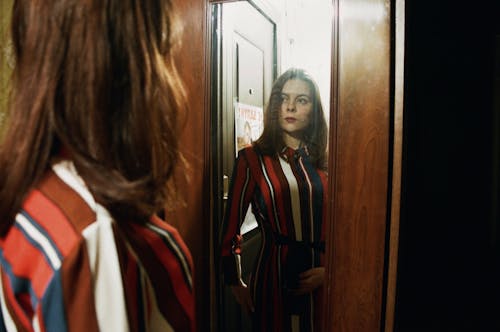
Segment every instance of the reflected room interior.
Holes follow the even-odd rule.
[[[249,2],[244,1],[217,3],[211,5],[211,72],[212,80],[211,99],[212,121],[211,125],[214,187],[214,251],[215,261],[219,262],[220,254],[218,250],[221,240],[221,226],[226,205],[229,186],[235,159],[239,150],[258,138],[263,130],[264,111],[274,80],[289,68],[300,68],[306,70],[317,83],[327,123],[329,122],[332,55],[331,56],[333,6],[331,0],[273,0]],[[251,321],[247,314],[241,310],[229,287],[224,285],[220,265],[216,271],[216,302],[219,331],[252,331]],[[244,239],[241,258],[243,278],[247,278],[251,272],[261,245],[261,235],[250,206],[240,231]]]

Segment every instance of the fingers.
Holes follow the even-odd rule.
[[[323,267],[317,267],[305,271],[299,274],[299,278],[304,279],[311,277],[316,276],[323,278],[324,276],[325,268]]]
[[[301,295],[303,294],[310,293],[316,289],[317,287],[316,283],[314,281],[310,281],[308,280],[306,281],[300,281],[298,286],[294,291],[297,295]]]
[[[311,269],[307,270],[299,274],[299,278],[302,279],[306,279],[312,276],[316,273],[314,270],[315,269]]]
[[[324,267],[318,267],[307,270],[303,272],[299,276],[299,283],[297,288],[291,291],[293,295],[301,295],[309,293],[313,291],[322,285],[324,281]]]

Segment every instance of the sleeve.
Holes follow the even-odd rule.
[[[241,246],[243,239],[240,230],[250,203],[253,197],[256,185],[245,153],[246,149],[240,152],[236,160],[231,179],[225,214],[222,227],[222,238],[221,251],[222,267],[224,275],[224,283],[234,285],[245,285],[242,279],[241,266]]]
[[[193,284],[193,266],[192,257],[188,248],[177,230],[159,218],[154,217],[146,224],[130,224],[115,228],[119,233],[117,244],[120,253],[123,282],[124,288],[128,290],[125,295],[129,314],[131,331],[165,331],[169,330],[182,331],[196,331],[195,310],[195,298]]]

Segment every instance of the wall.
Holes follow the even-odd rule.
[[[281,57],[279,60],[282,72],[291,67],[297,67],[306,69],[316,81],[319,87],[322,101],[329,120],[331,65],[331,38],[333,9],[331,1],[327,0],[296,0],[294,1],[286,0],[278,12],[283,13],[282,20],[283,30],[279,40],[281,41]]]
[[[10,43],[9,45],[8,40],[10,19],[10,13],[12,5],[12,0],[2,0],[0,3],[0,135],[2,134],[2,130],[5,119],[5,115],[8,92],[8,82],[12,64]]]

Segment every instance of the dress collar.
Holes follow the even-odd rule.
[[[279,156],[285,160],[287,162],[293,158],[297,159],[304,156],[309,156],[309,151],[307,145],[303,145],[296,149],[286,146],[284,146],[279,153]]]

